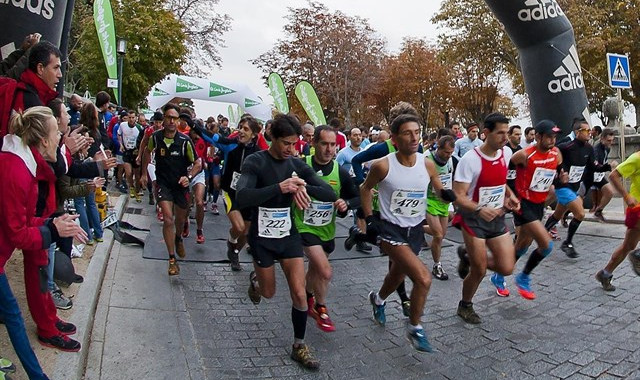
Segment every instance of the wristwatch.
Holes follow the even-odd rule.
[[[189,173],[187,177],[190,182],[191,182],[193,178],[194,177],[190,174]]]

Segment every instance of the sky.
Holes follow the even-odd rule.
[[[284,37],[283,27],[286,22],[285,18],[289,7],[296,8],[305,7],[308,2],[299,0],[280,0],[272,1],[250,0],[220,0],[216,12],[232,16],[231,30],[224,34],[223,38],[227,47],[220,49],[222,60],[222,67],[213,71],[210,78],[221,78],[227,81],[245,83],[258,95],[269,104],[273,102],[268,89],[262,77],[263,73],[248,61],[271,49],[279,39]],[[408,0],[402,1],[401,6],[390,6],[388,2],[365,0],[320,0],[331,12],[339,10],[349,16],[359,16],[368,20],[370,26],[386,39],[388,52],[393,53],[399,50],[403,37],[407,36],[425,38],[435,41],[438,31],[435,25],[431,25],[430,18],[439,10],[440,0],[426,0],[420,1]],[[198,115],[205,118],[209,115],[226,114],[227,104],[219,104],[203,101],[193,101]]]

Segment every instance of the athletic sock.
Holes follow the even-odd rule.
[[[305,335],[306,330],[307,318],[307,311],[299,310],[293,306],[292,308],[291,317],[294,330],[294,337],[296,340],[296,344],[303,343]],[[300,340],[300,342],[297,341]]]
[[[568,232],[567,236],[566,243],[570,244],[572,243],[572,239],[581,223],[581,221],[576,219],[577,218],[573,218],[570,223],[568,228]]]
[[[545,229],[548,231],[552,229],[558,222],[559,220],[554,217],[553,215],[554,214],[550,215],[545,224]]]
[[[423,328],[424,327],[420,324],[414,326],[409,323],[407,326],[408,331],[413,333],[414,332],[418,330],[422,330]]]
[[[410,300],[406,292],[405,284],[404,280],[397,288],[396,291],[398,295],[402,302],[410,301]]]
[[[170,259],[175,259],[175,254],[169,254],[169,259],[172,260]]]
[[[468,307],[474,304],[471,302],[467,302],[463,300],[460,300],[459,305],[460,306],[464,307]]]
[[[541,254],[537,248],[530,256],[524,267],[523,272],[524,273],[528,275],[529,275],[536,266],[544,259],[544,255]]]
[[[238,240],[237,238],[233,238],[230,234],[228,240],[228,241],[233,244],[237,244]]]

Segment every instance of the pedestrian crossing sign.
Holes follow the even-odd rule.
[[[609,82],[610,86],[614,88],[623,88],[627,89],[631,88],[630,69],[628,56],[617,54],[607,53],[607,63]]]

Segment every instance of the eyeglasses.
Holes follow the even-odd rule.
[[[590,128],[582,128],[578,129],[578,132],[582,132],[586,131],[589,132],[591,131]]]
[[[176,121],[180,118],[178,116],[174,116],[166,115],[164,116],[164,120],[166,120],[170,122],[175,121]]]

